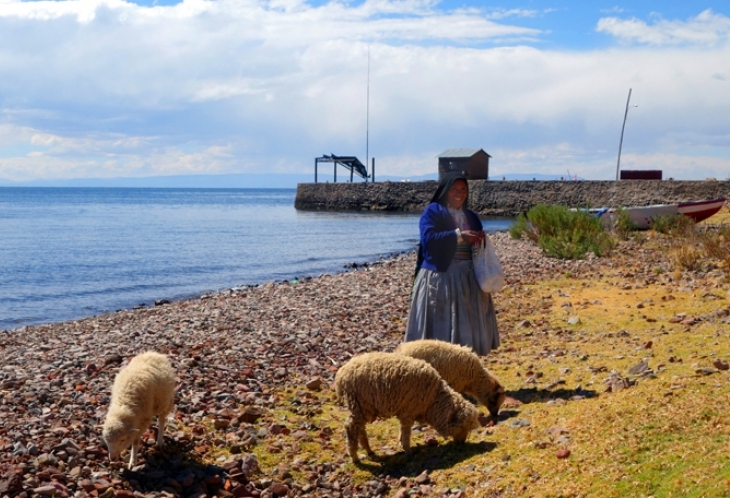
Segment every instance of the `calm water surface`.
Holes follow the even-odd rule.
[[[413,249],[418,239],[418,214],[397,214],[305,212],[294,210],[295,189],[198,189],[0,188],[0,330],[31,324],[69,320],[144,304],[148,305],[159,299],[176,299],[236,286],[342,271],[346,263],[372,261],[391,254]],[[491,231],[509,228],[510,220],[485,220],[485,229]]]

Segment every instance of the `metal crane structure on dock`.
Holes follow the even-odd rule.
[[[325,163],[334,163],[334,182],[337,182],[337,166],[340,165],[350,170],[350,182],[353,182],[354,174],[356,174],[361,177],[367,182],[370,177],[374,182],[374,158],[373,161],[373,169],[372,178],[368,173],[367,168],[356,156],[337,156],[333,154],[329,155],[326,154],[315,159],[315,171],[314,182],[317,183],[318,177],[318,165],[320,162]]]

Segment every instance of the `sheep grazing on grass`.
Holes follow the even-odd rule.
[[[401,425],[401,444],[406,453],[410,452],[411,427],[415,421],[429,424],[444,437],[451,437],[458,442],[464,442],[470,431],[479,427],[477,409],[447,385],[441,378],[436,370],[424,361],[392,353],[367,353],[352,358],[337,371],[335,385],[338,400],[346,405],[350,412],[346,422],[346,430],[349,452],[354,462],[358,462],[358,443],[372,458],[375,454],[371,450],[365,428],[366,424],[380,418],[398,417]]]
[[[487,408],[490,414],[496,417],[505,398],[505,389],[482,364],[479,357],[470,348],[442,341],[428,339],[401,343],[395,351],[398,354],[420,359],[425,361],[434,367],[451,388],[460,393],[471,395]]]
[[[146,352],[134,357],[126,367],[119,371],[114,381],[110,405],[103,428],[103,438],[107,445],[110,461],[115,461],[123,450],[131,446],[131,455],[128,466],[131,470],[135,462],[142,435],[151,424],[154,416],[157,416],[158,427],[157,446],[164,446],[164,429],[167,416],[173,409],[175,388],[175,373],[168,359],[165,355],[154,352]]]

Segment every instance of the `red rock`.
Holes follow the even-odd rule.
[[[230,421],[226,419],[216,419],[213,424],[215,429],[218,430],[228,427],[230,425]]]
[[[289,487],[282,483],[274,482],[269,486],[269,490],[271,491],[274,496],[287,496],[289,492]]]
[[[206,478],[204,482],[208,485],[216,486],[221,484],[222,479],[220,475],[215,475],[210,477]]]
[[[263,414],[261,410],[257,408],[253,407],[247,407],[245,411],[239,415],[239,420],[243,422],[250,423],[255,423]]]
[[[514,398],[507,396],[504,401],[502,405],[502,408],[512,408],[517,407],[522,405],[522,402]]]
[[[569,457],[571,453],[570,450],[566,449],[561,449],[556,452],[556,457],[559,459],[564,459]]]
[[[233,488],[231,492],[234,496],[239,497],[252,497],[253,495],[248,487],[248,486],[242,484]]]
[[[426,484],[430,483],[430,478],[427,470],[425,470],[414,479],[415,483],[419,485]]]
[[[306,383],[306,385],[307,389],[315,391],[319,391],[321,388],[323,384],[322,380],[319,378],[315,378]]]
[[[92,481],[88,479],[83,479],[79,484],[79,486],[87,492],[97,489]]]
[[[269,432],[274,435],[277,435],[281,433],[285,430],[285,427],[279,424],[272,424],[269,428]]]
[[[43,486],[33,489],[33,492],[42,496],[51,496],[55,495],[59,492],[58,491],[56,487],[51,485],[45,485],[47,486]]]
[[[713,365],[719,370],[729,370],[730,366],[726,360],[721,359],[717,359],[713,361]]]

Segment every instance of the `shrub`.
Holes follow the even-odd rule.
[[[671,251],[675,262],[678,268],[692,271],[696,271],[701,269],[705,260],[705,255],[703,250],[696,246],[688,244],[676,238],[672,245]]]
[[[693,238],[696,233],[696,225],[693,219],[687,216],[680,214],[674,214],[676,215],[663,216],[659,216],[652,219],[651,227],[658,232],[676,237]]]
[[[521,213],[519,214],[515,223],[509,229],[509,233],[512,238],[517,239],[521,238],[523,235],[536,244],[539,237],[539,234],[535,226],[531,224],[526,215]]]
[[[723,268],[730,269],[730,226],[723,226],[716,230],[705,230],[699,234],[699,239],[704,250],[707,256],[719,260]]]
[[[637,223],[631,220],[628,210],[624,208],[618,208],[614,217],[614,222],[613,229],[619,239],[626,240],[637,230]]]
[[[570,210],[562,206],[538,204],[532,208],[524,215],[520,215],[517,221],[510,230],[511,237],[518,238],[524,236],[533,241],[548,255],[564,259],[582,259],[589,250],[598,256],[607,255],[616,245],[611,235],[604,231],[600,220],[585,210]]]

